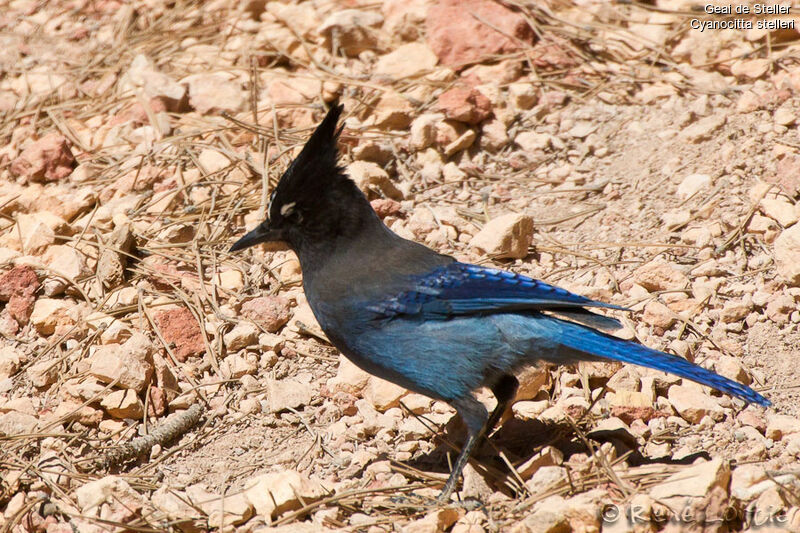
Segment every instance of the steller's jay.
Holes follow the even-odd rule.
[[[302,268],[304,289],[312,311],[333,345],[363,370],[417,392],[453,405],[467,426],[468,436],[439,498],[448,501],[473,448],[487,430],[492,428],[514,396],[518,385],[514,371],[542,360],[559,364],[602,359],[626,362],[672,373],[766,407],[771,402],[750,388],[677,357],[602,333],[588,326],[602,322],[620,325],[616,320],[586,311],[586,307],[625,309],[593,300],[515,273],[463,263],[399,236],[384,225],[360,190],[337,164],[338,121],[344,106],[334,105],[279,181],[270,199],[269,218],[232,245],[231,252],[269,241],[284,241],[296,252]],[[480,386],[489,386],[499,403],[491,414],[472,394]],[[569,320],[549,316],[548,311],[557,312]]]

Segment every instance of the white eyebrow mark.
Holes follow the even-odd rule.
[[[280,213],[283,217],[289,214],[293,211],[296,204],[295,202],[290,202],[290,203],[283,205],[280,209]]]

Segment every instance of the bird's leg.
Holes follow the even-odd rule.
[[[480,430],[475,431],[470,427],[467,439],[463,447],[454,464],[449,477],[446,482],[437,500],[440,503],[445,503],[449,501],[451,495],[454,490],[464,468],[474,447],[481,437],[485,427],[485,424]]]
[[[452,403],[468,427],[468,437],[454,465],[441,493],[437,499],[440,504],[448,501],[475,446],[487,432],[492,429],[504,412],[509,403],[514,397],[519,384],[516,378],[511,375],[503,375],[491,388],[498,402],[491,414],[487,416],[486,410],[478,401],[471,397]]]
[[[490,387],[498,402],[495,408],[492,412],[486,424],[486,432],[490,432],[498,422],[510,403],[515,397],[519,384],[518,380],[513,375],[505,374],[493,385]]]

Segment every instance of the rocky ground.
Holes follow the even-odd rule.
[[[703,6],[686,0],[658,0],[649,4],[578,0],[543,2],[430,0],[267,2],[64,1],[0,0],[0,530],[9,532],[186,531],[546,532],[800,530],[800,380],[796,367],[800,344],[800,134],[800,61],[797,30],[756,27],[775,18],[741,16],[753,29],[699,31],[691,21],[733,20],[703,14]],[[322,334],[303,295],[299,263],[288,250],[261,248],[231,256],[229,244],[263,218],[269,191],[332,101],[346,105],[341,161],[392,230],[464,260],[513,269],[591,297],[631,308],[618,335],[678,354],[757,389],[773,401],[771,408],[756,407],[663,373],[613,363],[528,369],[511,412],[464,473],[463,504],[439,509],[432,503],[464,432],[452,408],[364,374],[340,356]]]

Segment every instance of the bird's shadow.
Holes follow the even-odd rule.
[[[575,454],[587,454],[591,455],[592,451],[576,433],[573,426],[566,422],[558,422],[510,418],[494,431],[489,438],[485,439],[473,455],[473,460],[477,460],[481,465],[507,475],[511,474],[499,451],[514,465],[519,465],[536,456],[546,446],[551,446],[560,451],[566,462]],[[456,415],[446,426],[444,432],[436,435],[437,445],[431,452],[419,455],[402,463],[408,466],[426,472],[448,474],[450,465],[466,439],[466,428]],[[661,457],[649,457],[643,454],[641,448],[627,433],[623,435],[613,431],[593,432],[589,439],[595,447],[609,441],[615,449],[617,458],[627,454],[625,460],[630,467],[651,464],[675,465],[680,464],[691,464],[699,457],[710,459],[709,453],[703,451],[677,458],[669,456]]]

